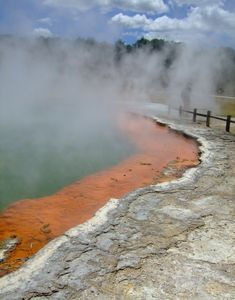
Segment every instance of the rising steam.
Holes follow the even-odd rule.
[[[215,93],[221,76],[219,76],[223,56],[220,51],[204,49],[197,49],[179,45],[167,46],[159,51],[152,51],[148,48],[136,49],[132,52],[124,51],[117,57],[117,47],[104,43],[97,43],[91,40],[67,40],[38,38],[29,39],[5,37],[0,39],[0,104],[1,160],[2,172],[6,172],[20,185],[28,188],[27,181],[34,185],[38,185],[38,178],[42,176],[41,169],[45,168],[55,153],[59,154],[58,159],[66,160],[74,148],[84,156],[95,147],[90,141],[97,139],[99,144],[109,144],[109,151],[125,152],[118,142],[123,138],[115,130],[118,116],[125,110],[125,102],[147,102],[154,99],[177,107],[182,104],[181,93],[187,84],[191,84],[191,107],[211,108],[214,104],[211,95]],[[7,169],[7,162],[20,155],[28,157],[27,163],[14,161],[14,170]],[[70,174],[73,163],[69,162],[60,172],[64,174]],[[104,149],[100,146],[100,151],[93,149],[98,161],[102,160],[102,153]],[[37,160],[39,152],[42,158],[45,151],[45,158]],[[53,171],[51,167],[46,171],[49,176]],[[28,145],[26,151],[23,145]],[[38,190],[43,189],[39,184]],[[75,179],[68,178],[68,182]],[[1,185],[6,185],[2,180]],[[78,158],[83,161],[84,157]],[[25,196],[23,191],[21,197]]]

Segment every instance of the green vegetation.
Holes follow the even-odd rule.
[[[225,116],[230,115],[233,117],[235,117],[235,99],[230,101],[228,100],[217,101],[219,108],[220,113]]]
[[[153,54],[154,53],[158,53],[164,51],[165,51],[165,57],[164,64],[166,68],[169,68],[176,58],[181,48],[182,44],[180,43],[171,42],[161,39],[155,39],[149,40],[145,38],[142,38],[138,40],[133,44],[125,44],[122,40],[118,40],[115,44],[114,47],[115,53],[115,57],[117,62],[120,62],[123,57],[128,54],[132,54],[142,50],[146,51]]]
[[[150,40],[142,38],[131,44],[125,44],[123,41],[119,40],[116,42],[115,47],[116,61],[119,62],[126,56],[137,52],[143,50],[153,54],[154,53],[159,53],[164,52],[165,58],[164,62],[165,70],[165,74],[163,77],[168,78],[167,74],[168,70],[178,58],[182,50],[185,45],[182,43],[171,42],[161,39],[154,39]],[[218,94],[235,96],[235,53],[234,49],[229,48],[225,47],[215,48],[204,48],[202,47],[201,51],[208,51],[212,54],[216,54],[217,59],[220,62],[219,67],[215,61],[216,66],[214,72],[214,80],[216,87],[216,91]],[[166,86],[168,82],[164,81],[164,85]]]

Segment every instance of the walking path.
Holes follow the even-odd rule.
[[[119,200],[112,200],[89,221],[70,230],[66,234],[50,243],[20,269],[0,279],[0,299],[7,300],[32,299],[36,300],[55,299],[173,299],[235,299],[235,195],[235,136],[218,129],[210,129],[186,122],[163,120],[161,121],[170,124],[176,129],[197,138],[201,144],[201,163],[198,167],[188,170],[181,179],[140,189]]]

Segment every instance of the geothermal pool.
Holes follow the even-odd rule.
[[[70,228],[82,223],[92,217],[97,210],[101,207],[111,198],[118,198],[135,189],[181,176],[185,169],[198,164],[198,146],[195,141],[176,133],[164,126],[157,125],[154,121],[141,117],[125,115],[118,122],[116,129],[110,127],[111,137],[106,131],[98,134],[84,147],[83,151],[76,151],[76,141],[70,138],[66,144],[63,136],[62,144],[67,146],[59,149],[58,137],[54,137],[51,132],[47,130],[49,138],[53,137],[52,142],[47,145],[50,139],[44,137],[46,146],[38,149],[26,139],[32,140],[32,135],[18,137],[19,145],[15,153],[18,153],[23,161],[13,161],[11,166],[21,170],[10,181],[8,173],[4,182],[9,185],[5,192],[5,202],[2,207],[18,198],[38,198],[36,199],[17,201],[13,203],[0,214],[0,242],[4,243],[8,238],[17,239],[17,244],[12,248],[7,257],[0,265],[0,277],[16,269],[52,239],[62,234]],[[25,161],[28,157],[31,168],[25,175]],[[43,162],[37,158],[42,151]],[[21,175],[20,184],[16,181]],[[26,153],[22,150],[28,145]],[[38,176],[34,177],[35,169]],[[42,169],[38,169],[42,164]]]
[[[128,138],[118,127],[111,123],[108,127],[98,126],[89,130],[84,128],[79,128],[75,131],[70,128],[66,132],[56,131],[57,124],[51,123],[37,123],[14,125],[8,126],[0,124],[0,211],[16,200],[40,197],[52,194],[61,188],[87,175],[104,169],[117,163],[132,154],[137,150],[135,145]]]

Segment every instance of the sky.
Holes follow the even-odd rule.
[[[161,38],[173,41],[182,42],[195,43],[199,42],[212,45],[225,46],[235,48],[235,0],[89,0],[0,0],[0,34],[10,34],[22,36],[35,36],[77,38],[77,37],[92,38],[101,41],[114,42],[120,38],[127,43],[132,43],[141,37],[145,37],[149,39],[156,38]]]

